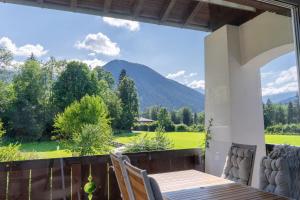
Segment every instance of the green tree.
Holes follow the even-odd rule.
[[[276,124],[280,123],[281,124],[285,124],[286,122],[285,113],[283,107],[280,105],[276,107],[275,114],[275,120]]]
[[[192,124],[192,113],[190,109],[188,108],[182,108],[182,112],[181,110],[182,116],[182,123],[188,126]]]
[[[127,73],[125,69],[122,69],[119,76],[119,85],[125,76],[126,77],[127,77]]]
[[[205,123],[205,112],[200,112],[198,115],[199,123],[200,125],[204,125]]]
[[[27,60],[23,66],[22,65],[21,71],[13,80],[13,86],[15,93],[15,99],[10,109],[9,113],[9,117],[11,121],[12,127],[11,136],[19,137],[29,139],[37,139],[41,137],[44,128],[42,123],[40,119],[41,115],[41,110],[42,106],[40,100],[42,96],[43,92],[43,88],[41,86],[41,70],[40,63],[36,61],[32,60]]]
[[[112,139],[112,135],[107,124],[101,123],[100,125],[96,124],[88,124],[84,125],[80,133],[75,133],[72,137],[69,144],[70,148],[74,155],[82,156],[87,155],[91,155],[108,153],[109,151],[109,147]]]
[[[121,117],[120,129],[126,130],[130,130],[133,125],[135,118],[138,117],[138,108],[139,108],[137,91],[136,90],[134,81],[126,76],[121,79],[121,81],[118,86],[118,93],[119,97],[121,100],[121,104],[123,109]]]
[[[98,81],[96,75],[90,71],[87,65],[83,63],[77,62],[71,62],[67,64],[66,69],[61,73],[58,79],[55,83],[53,87],[53,103],[57,106],[59,111],[63,110],[74,101],[80,99],[87,94],[89,95],[93,95],[98,93]]]
[[[274,124],[274,118],[275,114],[274,107],[270,99],[268,99],[266,104],[264,106],[263,104],[264,116],[264,121],[265,127],[266,127],[270,126]]]
[[[55,133],[58,134],[56,138],[69,141],[72,140],[74,135],[77,134],[82,133],[82,129],[85,125],[89,124],[98,125],[101,129],[102,134],[108,134],[111,132],[110,121],[108,117],[108,111],[106,106],[104,102],[101,97],[97,96],[93,96],[85,95],[80,101],[76,101],[66,108],[63,113],[59,113],[54,120]]]
[[[13,58],[13,55],[10,51],[3,47],[0,47],[0,67],[2,68],[6,66],[10,65]]]
[[[199,122],[198,116],[199,115],[195,112],[193,116],[193,122],[194,124],[198,124],[199,123],[198,120]]]
[[[122,105],[121,100],[116,92],[111,89],[108,84],[106,80],[100,80],[99,83],[99,96],[102,97],[103,100],[107,106],[109,115],[111,122],[111,124],[113,129],[118,129],[120,126],[122,119],[121,120],[122,110]]]
[[[170,113],[171,117],[171,121],[175,124],[180,124],[180,117],[178,116],[178,112],[174,111],[171,111]]]
[[[161,108],[158,115],[158,124],[159,126],[164,128],[165,130],[169,131],[172,125],[172,122],[169,114],[166,108]]]
[[[114,79],[111,73],[106,71],[101,67],[96,67],[98,68],[95,68],[96,73],[97,71],[97,76],[98,80],[102,80],[106,81],[110,89],[112,89],[114,86]]]
[[[158,114],[160,110],[160,107],[158,106],[154,106],[150,108],[150,117],[151,119],[156,121],[158,118]]]
[[[0,115],[2,118],[6,111],[8,111],[9,107],[11,107],[11,105],[15,97],[14,88],[13,89],[13,84],[8,84],[1,81],[0,82]]]
[[[287,123],[289,124],[294,123],[294,107],[292,102],[289,102],[288,106],[287,117]]]

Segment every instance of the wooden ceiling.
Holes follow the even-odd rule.
[[[208,31],[213,31],[226,24],[239,25],[266,11],[274,12],[283,15],[290,16],[290,11],[287,9],[271,5],[254,0],[0,0],[2,2],[26,5],[54,9],[76,12],[84,13],[102,16],[108,16],[125,19],[171,26]]]

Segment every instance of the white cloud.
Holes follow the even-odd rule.
[[[191,73],[190,72],[189,77],[193,77],[199,74],[196,73]]]
[[[279,77],[275,80],[275,84],[279,84],[286,83],[292,81],[297,81],[297,70],[296,66],[294,66],[288,69],[289,70],[282,71],[279,75]]]
[[[102,60],[96,59],[96,58],[92,60],[82,60],[82,62],[86,63],[89,67],[93,69],[94,68],[99,66],[103,67],[101,66],[104,66],[106,63],[108,63]]]
[[[282,72],[281,72],[276,76],[274,81],[267,83],[265,87],[262,88],[262,95],[264,96],[273,95],[290,92],[294,92],[298,91],[297,73],[297,69],[296,66],[294,66]]]
[[[138,31],[140,30],[140,26],[139,22],[128,20],[119,19],[107,17],[104,17],[102,18],[104,22],[110,25],[110,26],[119,27],[125,28],[131,31]]]
[[[284,93],[290,92],[294,92],[298,91],[298,83],[296,82],[291,82],[286,84],[285,84],[281,86],[276,87],[270,86],[272,87],[268,87],[262,88],[262,95],[265,96],[274,95]]]
[[[87,59],[85,60],[75,59],[71,59],[67,61],[75,61],[82,62],[86,64],[92,69],[94,69],[96,67],[101,66],[101,67],[105,65],[107,62],[106,62],[102,60],[96,59],[96,58],[91,60]]]
[[[120,49],[117,44],[117,43],[112,42],[107,36],[100,32],[96,34],[88,34],[85,38],[84,40],[76,42],[75,47],[79,49],[84,49],[92,51],[92,53],[102,54],[110,56],[115,56],[119,55],[120,51]]]
[[[184,75],[185,73],[185,71],[183,70],[181,70],[177,72],[172,74],[173,73],[168,74],[166,77],[170,79],[175,79]]]
[[[93,57],[96,56],[96,53],[89,53],[88,55]]]
[[[203,80],[196,80],[192,81],[192,82],[187,84],[187,86],[192,88],[195,89],[203,89],[204,91],[205,87],[205,81]]]
[[[34,45],[32,44],[27,44],[19,47],[18,48],[16,44],[12,42],[12,40],[6,37],[2,37],[1,39],[0,37],[0,46],[2,46],[6,48],[11,51],[14,55],[19,56],[24,56],[28,57],[32,54],[33,54],[37,57],[40,57],[46,54],[47,54],[48,51],[44,49],[44,47],[39,44]]]

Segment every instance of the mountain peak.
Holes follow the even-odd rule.
[[[195,112],[203,111],[204,103],[204,95],[190,88],[175,81],[166,78],[146,65],[130,62],[123,60],[114,60],[109,62],[104,66],[103,65],[104,70],[111,72],[115,80],[118,80],[118,77],[122,69],[126,70],[128,76],[134,80],[136,85],[139,97],[140,103],[140,108],[142,111],[149,107],[157,105],[165,107],[169,109],[169,110],[178,109],[182,107],[189,107]]]

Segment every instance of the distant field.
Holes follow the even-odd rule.
[[[70,152],[63,148],[58,142],[52,141],[47,141],[43,142],[39,142],[25,143],[21,144],[21,151],[26,154],[27,153],[33,153],[38,156],[38,159],[69,157],[73,155]],[[167,135],[174,145],[174,149],[179,149],[196,148],[200,147],[203,142],[203,134],[195,132],[169,132],[171,133],[166,133]],[[266,143],[273,144],[292,144],[290,145],[300,146],[300,136],[290,135],[265,135]],[[134,138],[141,137],[147,134],[151,137],[154,136],[154,132],[137,132],[133,133],[128,133],[115,136],[115,141],[125,144],[130,143]]]
[[[288,144],[296,146],[300,146],[300,136],[292,135],[267,135],[265,136],[266,142],[266,143],[271,144]]]
[[[172,142],[174,146],[174,149],[180,149],[195,148],[199,148],[203,142],[204,135],[202,133],[196,132],[169,132],[167,133],[166,133],[168,137]],[[135,132],[137,133],[122,134],[118,136],[114,137],[116,141],[124,144],[130,143],[133,139],[137,137],[141,137],[147,134],[151,137],[154,135],[154,132]]]

